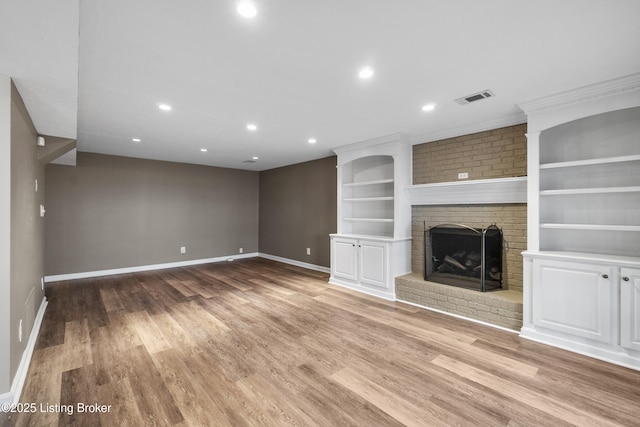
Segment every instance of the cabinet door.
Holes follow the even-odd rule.
[[[535,286],[533,290],[533,323],[538,326],[585,338],[607,343],[611,341],[611,300],[610,267],[562,261],[535,259],[533,265],[533,273]]]
[[[633,269],[623,268],[621,274],[621,319],[620,331],[621,329],[621,343],[623,347],[634,350],[640,351],[640,269]]]
[[[388,285],[386,281],[386,269],[387,251],[386,244],[378,242],[359,241],[359,260],[360,282],[364,284],[387,289]]]
[[[357,263],[356,240],[335,238],[333,241],[333,250],[332,269],[333,276],[354,281],[357,281]]]

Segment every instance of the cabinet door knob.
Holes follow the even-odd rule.
[[[606,274],[602,274],[602,276],[604,279],[608,279],[610,277]]]
[[[629,281],[630,280],[629,277],[623,277],[622,279],[625,281]]]

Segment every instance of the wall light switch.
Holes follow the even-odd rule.
[[[40,205],[40,217],[44,217],[45,215],[45,211],[46,213],[44,206],[42,205]]]

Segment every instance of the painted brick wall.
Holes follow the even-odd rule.
[[[469,180],[513,177],[526,175],[526,124],[520,124],[417,145],[413,146],[413,184],[422,184],[458,181],[458,172],[469,172]],[[505,270],[504,282],[506,289],[522,291],[522,261],[521,252],[526,250],[526,204],[502,204],[496,205],[422,206],[412,207],[412,234],[413,240],[412,263],[412,272],[423,274],[423,233],[425,221],[427,227],[445,223],[459,223],[475,227],[485,227],[495,222],[503,231],[506,249],[503,263]]]
[[[526,248],[527,209],[526,204],[494,204],[496,205],[417,206],[412,208],[412,271],[423,275],[424,237],[423,239],[425,224],[427,229],[438,224],[451,223],[464,224],[473,227],[482,228],[495,223],[502,229],[505,249],[503,255],[503,288],[521,292],[523,288],[523,262],[521,254]]]
[[[413,146],[413,184],[422,184],[457,181],[459,172],[467,172],[470,180],[524,176],[526,172],[526,124],[516,125],[417,145]]]

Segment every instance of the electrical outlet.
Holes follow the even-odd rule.
[[[243,248],[239,248],[239,253],[242,254],[243,252]]]
[[[186,247],[182,246],[181,248],[180,246],[180,252],[181,254],[185,254],[186,252]]]
[[[310,248],[307,248],[306,250],[306,254],[309,255],[311,255],[311,251]]]
[[[22,324],[23,322],[21,318],[19,321],[18,335],[19,341],[20,342],[22,342],[23,328]]]
[[[468,179],[469,175],[468,172],[464,172],[462,173],[458,173],[458,179]]]
[[[41,277],[41,289],[44,290],[45,286],[45,284],[44,277]]]

